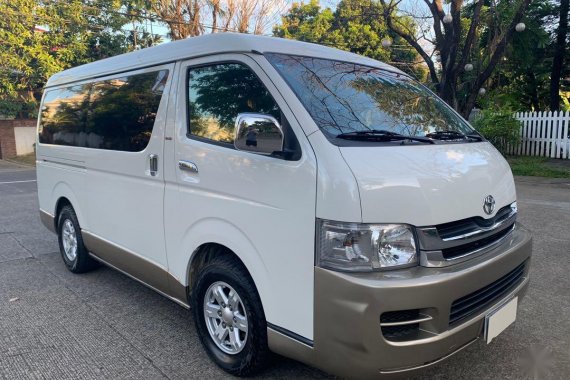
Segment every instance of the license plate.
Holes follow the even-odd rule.
[[[484,332],[485,340],[488,344],[516,320],[518,297],[515,298],[495,309],[486,315]]]

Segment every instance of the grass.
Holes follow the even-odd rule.
[[[569,164],[557,162],[560,161],[566,161],[564,160],[554,160],[543,157],[525,156],[508,156],[507,159],[514,175],[527,176],[533,176],[555,178],[570,178],[570,161]]]
[[[35,166],[36,162],[36,158],[35,153],[31,153],[29,154],[23,155],[8,159],[8,160],[5,161],[9,161],[13,162],[30,166]]]

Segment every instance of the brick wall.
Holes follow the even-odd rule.
[[[16,119],[14,120],[0,120],[0,159],[12,158],[17,156],[14,128],[17,127],[25,127],[36,128],[36,119]]]

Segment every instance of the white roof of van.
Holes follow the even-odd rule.
[[[330,47],[281,38],[234,33],[214,33],[163,44],[112,57],[72,68],[53,75],[47,82],[46,87],[55,86],[67,83],[136,69],[195,57],[235,52],[244,53],[253,52],[266,53],[281,53],[333,59],[359,63],[400,73],[401,71],[391,66],[372,59]]]

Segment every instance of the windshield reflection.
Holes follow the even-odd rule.
[[[329,136],[334,137],[342,133],[371,130],[385,130],[409,136],[421,136],[440,131],[455,131],[464,134],[474,133],[471,127],[441,100],[419,83],[403,75],[357,64],[317,58],[277,54],[266,54],[267,58],[282,75],[305,106],[316,123]]]

